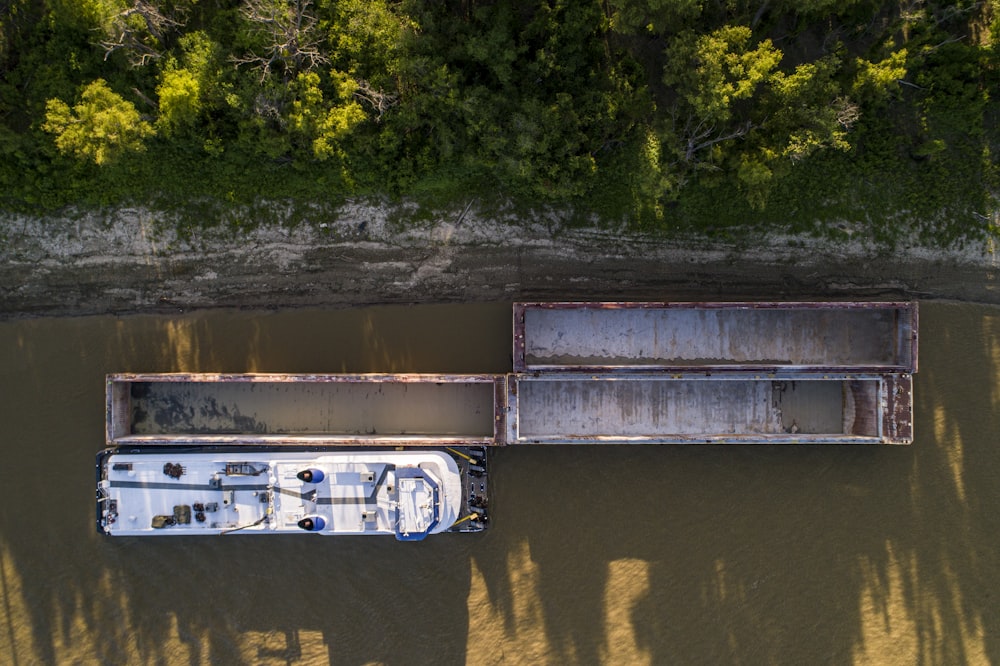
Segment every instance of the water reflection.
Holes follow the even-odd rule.
[[[0,659],[8,663],[599,663],[980,663],[1000,661],[1000,620],[993,611],[1000,575],[1000,546],[997,371],[1000,367],[1000,311],[985,307],[931,303],[923,305],[921,369],[916,381],[916,443],[911,447],[656,447],[526,448],[496,452],[493,481],[494,526],[482,536],[446,535],[417,545],[362,538],[102,539],[93,530],[93,454],[103,445],[103,375],[118,371],[501,372],[509,367],[507,304],[272,313],[211,312],[177,318],[146,317],[33,320],[0,324],[0,381],[5,433],[5,499],[0,505]]]
[[[605,628],[604,641],[600,651],[600,656],[603,663],[625,663],[637,665],[652,663],[652,656],[648,645],[640,644],[637,634],[637,625],[642,624],[642,619],[635,615],[637,606],[648,597],[650,586],[650,562],[633,558],[624,558],[609,562],[603,602]]]

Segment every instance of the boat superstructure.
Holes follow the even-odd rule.
[[[462,514],[465,488],[457,459],[446,452],[424,449],[402,451],[369,449],[349,451],[238,450],[222,447],[208,453],[148,447],[131,451],[108,450],[98,458],[98,529],[113,536],[310,532],[327,535],[393,535],[400,540],[412,541],[453,528]]]

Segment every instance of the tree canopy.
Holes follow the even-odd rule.
[[[71,108],[59,98],[53,98],[47,101],[45,120],[41,128],[54,135],[55,146],[62,152],[101,165],[111,162],[119,155],[126,152],[141,152],[146,148],[142,140],[156,133],[149,123],[141,119],[133,104],[112,91],[103,79],[97,79],[82,88],[79,102]]]
[[[839,230],[846,222],[888,236],[902,223],[939,240],[988,231],[998,189],[1000,0],[909,0],[902,2],[802,0],[267,0],[10,0],[0,25],[0,176],[6,208],[39,210],[63,206],[157,201],[181,205],[192,196],[250,202],[257,198],[331,200],[354,195],[430,197],[445,203],[471,196],[571,206],[646,229],[713,230],[764,223]]]

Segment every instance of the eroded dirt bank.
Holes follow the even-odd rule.
[[[285,227],[277,223],[238,235],[223,229],[209,229],[182,240],[151,212],[124,208],[106,214],[62,218],[0,217],[0,317],[166,311],[213,307],[279,308],[283,307],[536,299],[766,299],[859,297],[864,298],[939,298],[1000,303],[996,286],[1000,263],[986,244],[939,252],[916,247],[884,252],[860,242],[838,245],[801,238],[771,237],[749,245],[668,240],[565,227],[555,217],[527,223],[480,217],[467,213],[414,228],[394,226],[385,207],[354,205],[340,210],[335,221]]]

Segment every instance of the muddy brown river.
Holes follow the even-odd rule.
[[[247,536],[107,539],[94,526],[94,455],[104,444],[104,375],[113,372],[504,372],[510,369],[510,303],[261,312],[218,310],[175,316],[53,318],[0,322],[0,383],[5,485],[0,511],[0,660],[4,664],[90,663],[115,664],[598,664],[1000,664],[1000,325],[1000,308],[931,302],[921,304],[920,369],[915,382],[915,443],[910,447],[814,446],[621,446],[508,448],[494,452],[490,482],[493,523],[484,535],[438,535],[415,545],[377,537]]]

